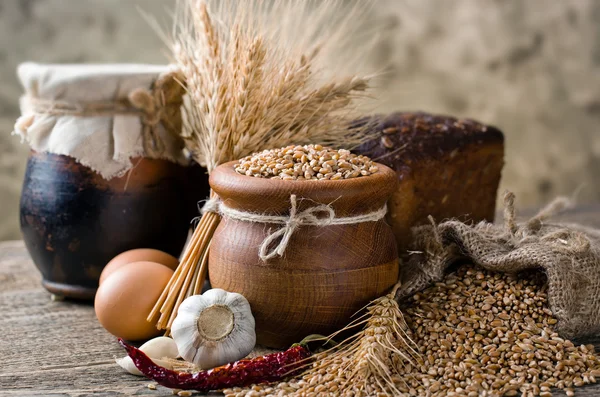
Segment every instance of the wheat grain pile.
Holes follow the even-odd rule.
[[[400,387],[403,391],[422,396],[551,396],[551,388],[566,389],[568,395],[573,395],[573,388],[595,382],[600,373],[600,359],[594,352],[593,346],[576,346],[552,330],[557,321],[548,307],[546,286],[539,274],[515,276],[484,271],[473,267],[462,267],[443,281],[412,297],[403,308],[424,363],[399,373],[405,379],[411,379],[409,389]]]
[[[378,168],[369,157],[354,154],[345,149],[336,150],[318,145],[293,145],[282,148],[266,150],[240,159],[234,168],[237,173],[248,176],[263,178],[290,180],[337,180],[348,179],[371,175],[378,172]]]
[[[517,276],[488,272],[472,266],[463,266],[440,282],[415,295],[401,305],[409,330],[409,335],[416,345],[419,355],[417,360],[400,350],[394,354],[388,366],[393,385],[379,384],[375,381],[365,385],[359,374],[344,369],[357,367],[353,360],[368,351],[364,346],[355,356],[339,356],[326,367],[319,364],[324,357],[318,356],[314,368],[300,379],[268,387],[258,385],[251,389],[227,390],[230,396],[252,395],[343,396],[417,396],[440,397],[445,396],[488,397],[497,396],[550,397],[554,388],[564,389],[569,397],[574,395],[577,387],[596,382],[596,378],[600,377],[600,357],[595,353],[592,345],[577,345],[560,337],[552,328],[557,321],[548,308],[546,285],[541,275],[525,274]]]

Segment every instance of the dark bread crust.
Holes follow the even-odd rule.
[[[373,160],[394,168],[402,164],[410,164],[420,158],[434,158],[468,146],[473,145],[495,144],[504,145],[504,135],[498,128],[486,125],[470,119],[458,119],[454,117],[441,115],[435,115],[423,112],[397,112],[386,116],[377,115],[367,121],[374,127],[367,132],[376,134],[376,138],[361,145],[356,152],[371,157]],[[389,138],[393,146],[386,148],[385,137]]]
[[[478,222],[483,220],[492,221],[494,217],[497,191],[504,162],[504,136],[499,129],[472,120],[425,113],[398,112],[387,116],[377,116],[361,121],[370,125],[367,133],[374,137],[354,151],[390,167],[396,171],[400,184],[389,203],[389,221],[396,235],[401,252],[409,246],[411,238],[410,227],[427,223],[427,218],[430,214],[438,222],[452,217],[465,221]]]

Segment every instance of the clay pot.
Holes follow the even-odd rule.
[[[263,262],[258,255],[260,246],[267,236],[282,225],[247,222],[224,217],[214,235],[209,256],[209,271],[211,286],[229,291],[240,293],[248,299],[256,321],[257,343],[274,348],[285,348],[311,334],[329,334],[345,326],[353,315],[372,300],[384,294],[398,280],[398,257],[394,234],[384,220],[349,225],[301,226],[292,236],[283,257],[276,257]],[[371,176],[346,180],[330,181],[289,181],[257,178],[237,174],[233,169],[235,161],[218,166],[210,175],[210,184],[213,190],[228,207],[242,211],[273,215],[289,215],[291,193],[299,198],[298,212],[320,204],[331,204],[337,218],[366,214],[382,208],[396,187],[396,173],[389,168],[379,164],[380,172]]]
[[[32,152],[28,160],[20,205],[20,219],[22,234],[31,257],[42,274],[44,288],[55,294],[76,299],[93,299],[101,271],[108,261],[121,252],[136,248],[156,248],[178,257],[187,237],[191,219],[198,214],[196,202],[208,196],[208,186],[205,171],[198,166],[184,167],[168,161],[143,158],[132,160],[135,165],[127,174],[107,181],[95,172],[68,156]]]

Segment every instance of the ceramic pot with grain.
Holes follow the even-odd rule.
[[[345,326],[354,314],[371,301],[387,292],[397,281],[399,269],[397,249],[392,231],[384,219],[350,225],[302,226],[295,231],[283,256],[264,261],[259,258],[259,247],[268,235],[282,226],[277,224],[253,223],[224,217],[212,238],[209,259],[209,276],[212,287],[239,293],[248,299],[256,321],[257,343],[274,348],[285,348],[311,334],[327,335]],[[236,173],[233,166],[238,162],[230,162],[217,167],[211,174],[209,182],[212,189],[228,207],[241,211],[273,215],[290,215],[290,195],[294,194],[299,198],[298,211],[320,204],[330,204],[337,217],[349,217],[373,212],[383,207],[395,189],[397,181],[395,171],[378,163],[379,172],[370,176],[334,181],[323,180],[295,181],[257,178]]]

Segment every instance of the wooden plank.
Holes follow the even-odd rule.
[[[0,322],[0,350],[3,359],[0,368],[0,395],[63,396],[81,396],[103,392],[98,395],[156,395],[161,392],[153,392],[146,388],[148,382],[124,373],[114,363],[113,356],[122,356],[123,352],[112,337],[97,322],[91,305],[72,302],[58,302],[50,300],[50,294],[40,287],[41,278],[27,254],[22,242],[0,243],[0,310],[2,314]]]
[[[79,396],[169,396],[172,392],[159,386],[157,390],[150,390],[146,387],[150,382],[145,379],[127,374],[114,363],[114,357],[123,355],[123,351],[117,344],[114,337],[107,333],[98,323],[91,305],[68,301],[62,302],[51,301],[50,294],[40,287],[40,277],[29,257],[22,242],[0,242],[0,345],[0,353],[3,359],[0,365],[0,396]],[[600,205],[578,207],[557,219],[600,227]],[[600,396],[600,384],[577,389],[577,396]],[[555,392],[556,396],[565,396],[563,392]],[[596,338],[595,342],[600,342],[600,338]],[[531,214],[530,210],[523,214]]]
[[[156,391],[146,388],[150,382],[146,378],[133,376],[125,372],[114,363],[114,357],[124,356],[124,350],[116,343],[116,339],[102,328],[96,318],[91,304],[71,301],[51,301],[51,295],[40,286],[41,278],[30,259],[22,242],[0,242],[0,331],[0,353],[2,360],[0,367],[0,396],[131,396],[145,396],[172,395],[169,389],[159,387]]]

